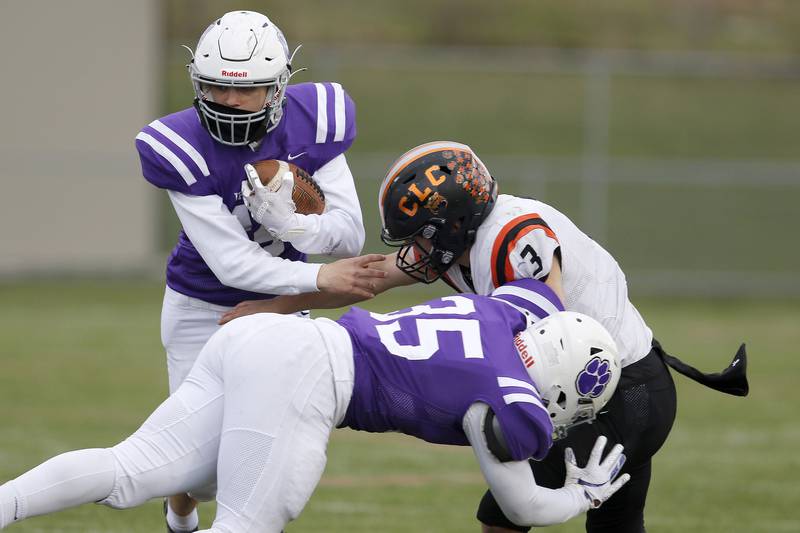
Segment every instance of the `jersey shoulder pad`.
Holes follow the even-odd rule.
[[[206,195],[212,193],[209,167],[204,153],[208,152],[211,139],[202,127],[194,109],[190,108],[153,121],[143,128],[137,135],[135,140],[144,178],[157,187],[193,195]]]
[[[494,223],[489,233],[485,236],[488,240],[485,252],[490,262],[488,268],[491,274],[491,283],[495,288],[514,280],[524,278],[545,279],[550,272],[554,253],[560,246],[558,238],[553,230],[538,212],[529,211],[521,213],[511,213]]]
[[[560,299],[550,287],[541,281],[529,278],[524,278],[506,283],[490,293],[493,298],[502,300],[516,308],[529,317],[532,322],[536,322],[548,316],[565,310],[563,304]]]
[[[287,109],[283,120],[287,120],[285,133],[287,146],[294,154],[306,150],[311,158],[320,160],[321,166],[347,150],[355,140],[356,130],[355,104],[340,84],[332,81],[291,85],[287,89]]]

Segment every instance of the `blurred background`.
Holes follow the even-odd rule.
[[[471,144],[498,180],[502,192],[534,196],[558,207],[616,256],[628,276],[632,297],[666,347],[707,371],[723,367],[743,339],[751,343],[753,394],[746,400],[724,398],[678,379],[681,413],[668,446],[658,457],[647,519],[655,531],[799,531],[795,476],[800,464],[790,452],[800,446],[793,375],[800,371],[797,355],[800,333],[800,3],[789,0],[501,0],[311,1],[111,0],[4,0],[0,5],[4,109],[0,149],[0,408],[6,427],[0,427],[0,480],[67,448],[113,444],[135,428],[167,391],[158,327],[165,258],[177,238],[178,224],[164,195],[141,178],[133,140],[140,128],[159,116],[190,106],[193,95],[185,68],[189,55],[180,45],[194,46],[204,27],[227,10],[250,9],[265,12],[283,30],[291,48],[303,43],[294,65],[308,68],[292,81],[339,81],[356,101],[359,136],[347,156],[356,178],[368,235],[365,251],[382,251],[376,205],[377,188],[393,159],[412,146],[443,137]],[[472,513],[484,487],[469,454],[391,437],[340,432],[333,440],[328,473],[304,516],[291,531],[474,531]],[[82,509],[20,525],[18,531],[149,531],[161,527],[156,503],[145,510],[127,511],[129,519],[104,510]],[[387,311],[447,291],[434,285],[382,296],[366,305]],[[581,531],[578,521],[552,531]]]

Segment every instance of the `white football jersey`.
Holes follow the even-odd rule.
[[[481,224],[470,252],[470,271],[456,266],[450,269],[444,277],[453,286],[461,291],[487,295],[500,285],[521,278],[543,279],[550,273],[554,254],[559,249],[566,309],[586,314],[601,322],[611,334],[618,346],[623,366],[634,363],[648,354],[651,348],[652,332],[628,298],[626,278],[615,259],[605,250],[577,227],[569,218],[551,206],[536,200],[499,194],[493,210]]]

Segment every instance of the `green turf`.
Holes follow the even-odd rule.
[[[796,475],[800,466],[795,454],[800,444],[795,383],[800,367],[796,352],[800,341],[800,309],[795,302],[767,301],[642,301],[639,306],[667,348],[705,370],[717,370],[726,364],[741,340],[749,341],[752,394],[747,400],[725,397],[678,377],[679,413],[674,431],[657,458],[647,517],[652,532],[791,532],[800,530],[800,513],[796,506]],[[112,445],[134,430],[167,391],[158,327],[162,287],[151,283],[46,283],[0,286],[0,403],[4,421],[0,430],[0,479],[7,479],[57,453],[76,448]],[[468,449],[429,445],[400,435],[371,435],[342,430],[333,435],[327,472],[301,519],[287,530],[291,532],[443,531],[447,532],[478,531],[472,516],[484,486]],[[138,509],[120,512],[91,505],[15,525],[9,531],[120,532],[149,532],[162,530],[159,503],[152,502]],[[424,295],[417,289],[380,296],[369,307],[383,311],[420,301]],[[550,531],[580,532],[580,519]],[[209,523],[212,506],[204,506],[203,523]]]

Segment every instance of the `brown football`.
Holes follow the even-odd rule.
[[[305,170],[291,163],[286,163],[294,177],[294,185],[292,193],[292,198],[295,203],[297,213],[306,215],[311,214],[321,214],[325,208],[325,195],[319,186]],[[278,173],[282,161],[271,159],[273,160],[264,160],[252,163],[257,172],[262,183],[267,186]]]

